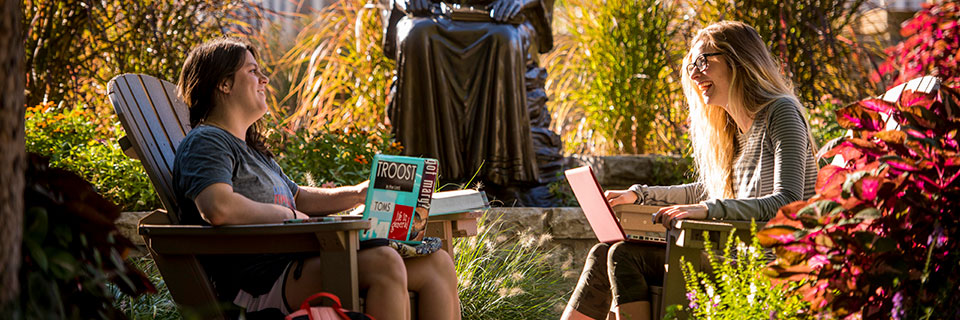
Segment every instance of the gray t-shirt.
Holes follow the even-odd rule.
[[[181,213],[180,220],[182,224],[196,224],[209,225],[198,213],[194,200],[201,191],[215,183],[225,183],[231,185],[234,191],[257,202],[272,203],[295,208],[294,197],[298,186],[288,178],[274,160],[251,148],[243,141],[224,130],[213,126],[201,125],[189,132],[177,149],[173,172],[174,191],[178,198]],[[304,255],[294,254],[260,254],[256,255],[212,255],[199,257],[201,263],[212,278],[221,299],[233,300],[239,289],[257,296],[266,293],[290,262]]]
[[[174,190],[182,207],[180,221],[184,224],[199,224],[208,225],[200,216],[194,204],[197,195],[207,187],[215,183],[225,183],[231,185],[234,191],[257,202],[277,204],[295,209],[294,196],[297,191],[297,185],[288,178],[274,160],[251,148],[243,141],[221,128],[205,125],[201,125],[189,132],[177,149],[173,172]]]

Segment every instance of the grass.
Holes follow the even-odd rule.
[[[108,285],[115,298],[114,304],[121,310],[131,319],[181,319],[181,316],[155,264],[153,259],[148,256],[130,258],[135,266],[149,276],[150,281],[156,285],[158,292],[155,294],[143,295],[139,297],[131,297],[124,294],[112,284]]]
[[[492,218],[485,215],[478,219],[478,236],[455,239],[455,254],[463,319],[558,319],[571,287],[569,283],[563,282],[563,271],[547,262],[553,251],[542,249],[543,244],[551,239],[547,236],[538,236],[504,227],[499,217]],[[145,272],[158,289],[158,293],[134,298],[124,295],[117,288],[110,286],[115,298],[115,305],[131,319],[181,319],[180,314],[152,258],[145,256],[132,258],[135,266]]]
[[[550,240],[548,235],[536,235],[503,227],[502,220],[497,217],[492,218],[486,214],[478,220],[478,236],[455,239],[455,254],[463,319],[555,319],[559,317],[571,287],[563,281],[562,269],[548,263],[553,251],[542,250],[544,243]]]

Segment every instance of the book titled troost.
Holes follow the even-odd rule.
[[[438,163],[436,159],[376,154],[372,163],[369,185],[362,218],[371,220],[371,228],[361,234],[361,240],[376,238],[385,238],[413,242],[421,241],[424,235],[433,192],[438,172]]]

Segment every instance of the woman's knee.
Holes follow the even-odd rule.
[[[427,265],[427,270],[420,270],[420,272],[426,272],[432,276],[428,278],[442,279],[444,284],[456,286],[457,276],[454,263],[450,255],[442,249],[424,257],[427,263],[419,266]]]
[[[428,256],[431,262],[431,264],[437,272],[445,274],[451,274],[455,276],[456,272],[452,257],[449,253],[442,249],[440,249],[433,253]]]
[[[613,272],[617,269],[630,270],[629,272],[639,272],[649,276],[662,274],[664,272],[663,265],[665,262],[665,248],[653,245],[648,245],[622,242],[612,246],[608,251],[608,268]],[[613,267],[616,265],[620,267]]]
[[[606,261],[606,258],[611,247],[611,245],[606,243],[598,243],[592,247],[588,254],[588,258],[597,261]]]
[[[361,278],[365,278],[369,284],[373,285],[389,283],[406,286],[407,279],[405,266],[402,257],[392,248],[385,246],[363,250],[358,253],[358,260],[359,274]]]
[[[620,242],[610,246],[608,253],[608,264],[616,263],[620,263],[628,261],[642,260],[643,256],[640,251],[644,249],[639,246],[638,245],[625,242]]]
[[[607,265],[611,288],[615,301],[618,305],[638,301],[649,301],[649,282],[658,276],[656,269],[652,264],[656,264],[650,255],[663,248],[627,243],[619,243],[610,247]]]

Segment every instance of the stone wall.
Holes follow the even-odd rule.
[[[646,155],[600,156],[589,156],[575,155],[565,158],[564,167],[569,169],[585,165],[589,165],[593,170],[599,182],[604,189],[625,189],[634,184],[665,185],[671,185],[685,183],[684,178],[691,176],[689,172],[690,162],[681,156]]]
[[[139,220],[151,212],[122,212],[119,218],[114,222],[122,235],[132,241],[136,245],[141,248],[145,247],[145,243],[142,237],[138,234],[137,227]]]
[[[559,271],[563,273],[572,288],[582,268],[583,262],[591,247],[597,243],[595,236],[580,208],[559,207],[561,208],[492,208],[487,213],[485,221],[487,232],[502,233],[497,237],[521,241],[536,241],[540,243],[541,251],[549,253],[548,261]],[[499,226],[495,229],[490,229],[490,225]]]

